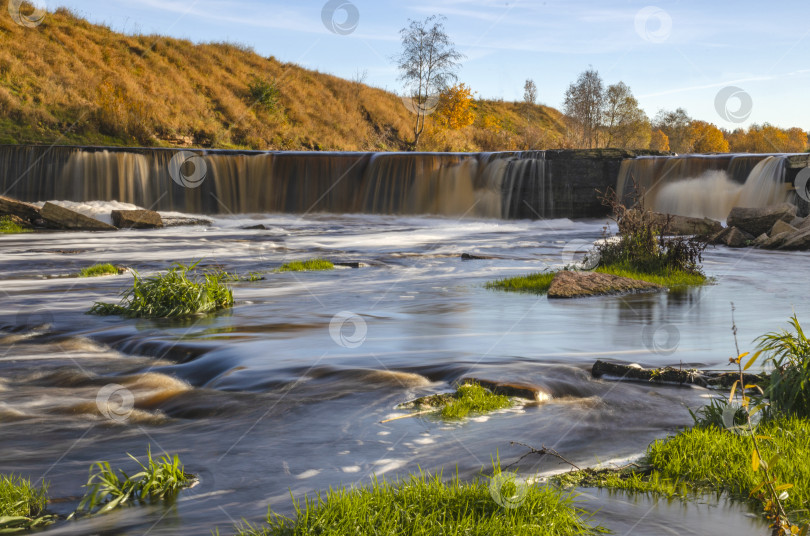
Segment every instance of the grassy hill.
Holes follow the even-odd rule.
[[[158,36],[125,35],[85,21],[65,9],[57,9],[35,28],[19,27],[10,17],[0,15],[0,143],[40,143],[161,146],[296,150],[403,150],[410,135],[412,116],[397,94],[260,56],[247,47],[230,44],[194,44],[189,41]],[[496,101],[476,101],[476,123],[460,130],[444,130],[429,120],[420,150],[508,150],[560,146],[563,142],[559,111],[538,105],[527,112],[524,104]]]

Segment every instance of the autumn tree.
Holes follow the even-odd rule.
[[[412,109],[415,115],[411,148],[416,149],[425,125],[425,119],[432,111],[429,103],[432,97],[439,94],[457,80],[456,72],[463,55],[456,50],[444,27],[445,17],[433,15],[422,21],[409,19],[409,24],[400,31],[402,43],[402,52],[395,58],[400,74],[400,78],[406,86],[406,94],[414,105]]]
[[[732,152],[758,153],[773,153],[780,152],[797,153],[806,151],[808,147],[808,134],[799,128],[782,129],[766,123],[762,125],[753,124],[747,129],[737,129],[728,136]]]
[[[602,114],[605,133],[605,147],[633,148],[645,148],[649,147],[651,137],[650,122],[646,114],[639,106],[629,87],[622,82],[607,87],[604,98],[604,109]]]
[[[528,113],[535,104],[537,99],[537,88],[535,82],[531,79],[527,79],[524,84],[524,91],[523,100],[526,107],[528,118]]]
[[[660,130],[668,137],[671,151],[679,153],[686,153],[690,152],[692,145],[692,133],[690,126],[692,119],[683,108],[679,108],[674,111],[660,110],[653,121],[653,128]]]
[[[649,148],[652,150],[663,152],[669,152],[670,150],[669,138],[663,131],[659,129],[654,129],[651,133]]]
[[[441,93],[435,116],[437,123],[446,128],[457,130],[473,124],[475,120],[475,115],[473,109],[473,93],[471,89],[462,83],[452,86]]]
[[[692,140],[689,152],[700,153],[725,153],[729,152],[729,144],[721,130],[713,124],[704,121],[696,120],[692,120],[690,124],[690,139]]]
[[[602,80],[598,72],[591,67],[580,74],[576,82],[571,84],[566,91],[563,110],[573,128],[575,137],[580,147],[587,148],[599,147],[599,132],[601,123],[604,98],[604,93]]]

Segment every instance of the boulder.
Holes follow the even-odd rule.
[[[709,236],[720,232],[723,228],[721,222],[707,218],[699,218],[659,213],[652,213],[653,222],[661,228],[667,227],[667,234],[674,235],[692,235]]]
[[[730,227],[730,231],[725,236],[723,242],[726,246],[733,248],[738,248],[750,246],[755,237],[752,235],[735,227]]]
[[[782,220],[778,220],[773,226],[769,233],[770,236],[775,236],[779,234],[787,232],[789,233],[793,233],[798,231],[798,229],[790,224]]]
[[[783,244],[778,248],[784,250],[806,250],[810,249],[810,229],[804,229],[786,236]]]
[[[751,244],[754,247],[762,247],[763,244],[767,243],[770,238],[767,234],[763,233],[754,240]]]
[[[40,219],[40,209],[34,205],[27,203],[18,201],[4,196],[0,196],[0,215],[12,215],[28,222],[33,222]]]
[[[717,232],[709,237],[708,242],[711,244],[716,245],[725,244],[726,238],[733,228],[731,227],[726,227]]]
[[[754,208],[734,207],[729,214],[727,220],[728,227],[736,227],[745,232],[753,236],[758,236],[763,233],[767,233],[777,221],[791,222],[796,217],[797,211],[796,206],[789,203],[784,203],[779,205],[775,205],[763,208]]]
[[[64,229],[94,231],[103,231],[118,230],[113,226],[108,224],[61,206],[46,202],[40,211],[40,215],[49,225]]]
[[[807,223],[808,218],[796,217],[790,223],[790,225],[796,228],[801,228],[803,224]]]
[[[791,234],[787,232],[772,236],[762,243],[759,247],[763,249],[778,249],[787,241]]]
[[[643,291],[648,291],[662,289],[660,285],[624,277],[596,272],[581,272],[564,270],[557,273],[551,283],[548,293],[548,298],[568,298],[594,296]]]
[[[112,210],[111,215],[114,226],[120,229],[146,229],[163,228],[162,218],[157,212],[139,209],[140,210]]]

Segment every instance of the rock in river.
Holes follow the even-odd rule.
[[[729,214],[727,220],[728,227],[736,227],[754,237],[770,232],[775,223],[780,220],[790,223],[796,216],[797,210],[796,206],[788,203],[761,208],[754,208],[734,207]]]
[[[111,213],[113,224],[120,229],[151,229],[163,227],[163,223],[160,215],[156,212],[148,210],[113,210]]]
[[[560,271],[555,275],[548,292],[548,298],[568,298],[581,297],[656,290],[664,288],[659,285],[652,283],[614,275],[594,272]]]

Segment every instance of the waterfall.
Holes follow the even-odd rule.
[[[189,152],[202,168],[202,181],[192,189],[171,178],[170,164],[179,151],[171,149],[0,146],[0,193],[28,201],[62,200],[69,201],[118,201],[156,210],[211,214],[278,212],[305,213],[312,212],[397,214],[432,214],[459,217],[513,218],[580,217],[572,209],[562,213],[555,211],[555,195],[572,196],[563,189],[561,194],[553,189],[551,165],[542,151],[499,153],[361,153],[269,152],[212,150]]]
[[[637,192],[641,193],[642,203],[654,211],[696,217],[707,217],[723,221],[734,206],[750,207],[762,207],[788,201],[788,191],[785,183],[787,155],[688,155],[674,157],[644,157],[623,162],[617,182],[617,194],[626,202]]]

